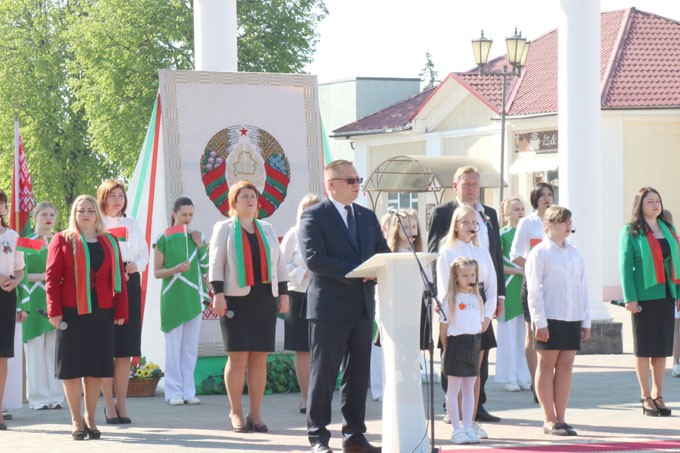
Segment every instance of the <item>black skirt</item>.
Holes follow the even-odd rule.
[[[528,304],[528,292],[526,279],[523,279],[521,286],[520,293],[520,297],[521,303],[523,310],[523,314],[524,318],[527,323],[531,323],[531,319]]]
[[[663,299],[643,301],[638,301],[638,304],[642,307],[642,311],[636,314],[631,314],[633,331],[634,349],[634,355],[638,357],[667,357],[672,356],[674,328],[674,300],[669,298]]]
[[[446,376],[467,377],[480,375],[479,374],[481,343],[481,334],[474,335],[466,335],[448,336],[444,356],[442,367]]]
[[[305,293],[294,291],[288,291],[290,303],[289,309],[284,318],[284,349],[289,351],[304,352],[309,352],[308,321],[306,318],[306,304]]]
[[[0,289],[0,357],[6,358],[10,358],[14,357],[14,340],[16,324],[16,318],[17,314],[16,309],[16,291],[7,292]]]
[[[119,326],[114,326],[114,357],[137,357],[141,356],[141,335],[142,323],[141,300],[141,292],[140,273],[138,272],[129,275],[129,279],[127,282],[128,306],[128,322]]]
[[[93,307],[92,314],[78,315],[76,308],[64,307],[63,320],[68,323],[68,328],[64,330],[57,330],[56,363],[56,377],[63,380],[84,377],[113,377],[114,368],[113,357],[113,329],[114,313],[113,309],[99,309],[93,296]]]
[[[271,284],[256,283],[251,289],[249,294],[245,296],[226,296],[229,311],[233,312],[234,317],[230,318],[224,316],[220,317],[220,323],[224,345],[227,351],[245,351],[274,352],[277,311],[276,301],[272,293]]]
[[[549,338],[548,342],[539,342],[535,340],[535,331],[534,334],[534,349],[539,350],[580,350],[580,342],[582,321],[565,321],[548,319],[548,324]]]

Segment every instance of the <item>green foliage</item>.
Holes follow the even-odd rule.
[[[158,87],[158,69],[191,69],[193,65],[193,0],[5,0],[0,3],[0,97],[0,140],[7,145],[0,149],[0,159],[12,163],[14,146],[13,105],[19,110],[21,129],[37,201],[45,199],[54,202],[59,212],[58,227],[65,227],[69,205],[79,193],[94,193],[102,180],[111,177],[129,179],[134,169]],[[317,41],[316,25],[327,13],[323,0],[238,0],[238,29],[239,71],[299,72],[310,61]],[[4,165],[0,170],[0,188],[10,191],[11,165]]]

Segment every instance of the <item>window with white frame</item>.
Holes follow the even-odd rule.
[[[410,208],[418,211],[418,193],[404,192],[399,193],[388,193],[388,208],[401,209]]]

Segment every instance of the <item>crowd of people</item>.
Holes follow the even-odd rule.
[[[272,224],[258,218],[260,192],[250,181],[240,181],[229,187],[229,218],[215,224],[209,243],[200,231],[189,229],[195,212],[191,199],[179,197],[172,206],[172,225],[153,241],[153,277],[161,279],[160,314],[166,349],[164,393],[168,405],[199,404],[194,378],[202,313],[207,305],[218,315],[227,357],[224,373],[233,432],[268,432],[262,408],[267,375],[267,355],[274,352],[277,314],[285,315],[284,349],[294,352],[295,373],[301,390],[299,411],[307,416],[307,434],[313,453],[329,453],[331,404],[339,372],[344,452],[380,452],[365,437],[366,396],[371,381],[374,398],[381,395],[380,365],[379,331],[374,334],[376,280],[345,277],[348,273],[375,254],[422,251],[424,244],[416,210],[404,209],[398,223],[390,213],[379,222],[374,212],[356,203],[362,180],[351,162],[338,159],[324,169],[325,199],[311,194],[300,200],[295,224],[280,241]],[[528,196],[534,212],[527,216],[521,198],[513,197],[501,202],[501,223],[495,209],[480,203],[480,175],[474,167],[460,167],[453,178],[454,199],[432,210],[427,237],[427,251],[440,253],[430,272],[443,307],[439,311],[439,335],[430,329],[433,310],[422,303],[420,349],[427,349],[435,335],[442,353],[441,382],[445,395],[445,420],[452,425],[451,441],[456,444],[478,443],[489,436],[480,423],[501,421],[489,412],[485,386],[489,373],[489,350],[497,347],[495,380],[511,391],[531,390],[544,415],[543,433],[570,437],[578,434],[566,419],[575,354],[591,334],[590,304],[584,260],[568,238],[573,231],[571,210],[554,204],[555,188],[539,181]],[[66,229],[55,233],[57,212],[53,204],[41,201],[33,211],[32,249],[6,223],[8,197],[0,190],[0,406],[4,392],[9,358],[15,355],[15,325],[22,321],[29,408],[37,410],[61,408],[66,399],[71,415],[73,440],[101,438],[95,415],[101,393],[106,424],[132,424],[126,401],[131,359],[141,356],[142,307],[141,276],[149,263],[149,247],[136,220],[126,215],[127,197],[123,183],[112,179],[104,181],[94,197],[82,194],[73,201]],[[672,414],[662,398],[666,358],[673,355],[673,376],[680,376],[680,243],[673,222],[657,190],[645,186],[635,196],[630,222],[621,229],[618,260],[625,307],[630,311],[634,340],[635,370],[640,388],[640,403],[644,415],[665,416]],[[242,401],[246,382],[249,402],[246,415]],[[0,431],[8,428],[0,414]]]

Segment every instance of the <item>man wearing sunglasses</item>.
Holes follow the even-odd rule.
[[[431,215],[428,233],[428,251],[435,253],[439,251],[439,246],[443,238],[448,234],[454,210],[459,206],[464,204],[473,208],[478,212],[478,216],[476,230],[481,247],[487,247],[493,262],[497,277],[497,292],[498,296],[496,317],[502,312],[505,298],[505,288],[502,249],[500,239],[500,230],[496,211],[492,208],[482,204],[478,201],[480,194],[480,175],[476,168],[468,166],[458,168],[454,176],[452,186],[457,196],[454,200],[436,207]],[[488,350],[496,347],[496,342],[492,324],[482,336],[482,349],[484,353],[480,370],[478,406],[475,420],[483,422],[499,422],[500,418],[488,413],[483,405],[486,401],[484,386],[488,377]],[[485,432],[479,430],[477,435],[486,436]],[[442,378],[442,387],[446,385],[447,380]],[[452,417],[459,414],[447,414]],[[439,294],[440,299],[445,295]]]
[[[381,452],[380,447],[371,446],[366,439],[365,408],[369,379],[372,327],[375,310],[375,281],[367,279],[347,279],[345,275],[375,254],[390,252],[382,233],[378,219],[373,212],[354,203],[358,196],[362,180],[351,162],[337,159],[326,166],[324,173],[325,186],[328,197],[321,203],[309,208],[301,215],[299,235],[300,249],[312,276],[306,296],[310,343],[311,365],[307,407],[308,437],[314,453],[327,453],[332,451],[329,447],[330,433],[326,427],[331,421],[331,404],[336,381],[342,363],[343,371],[341,397],[343,452]]]

